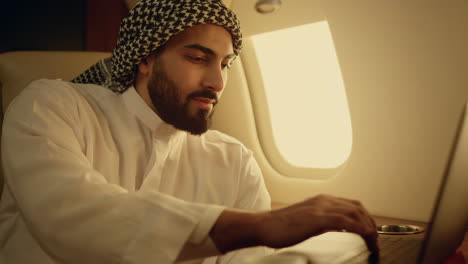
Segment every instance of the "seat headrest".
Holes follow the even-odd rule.
[[[33,80],[45,78],[50,79],[56,79],[71,80],[92,65],[101,59],[110,56],[110,53],[100,52],[64,51],[17,51],[0,54],[0,82],[2,89],[2,109],[4,111],[13,98],[28,84]]]

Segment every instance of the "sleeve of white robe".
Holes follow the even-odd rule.
[[[7,181],[23,217],[32,235],[49,255],[61,263],[113,264],[172,263],[188,240],[198,241],[206,238],[207,233],[222,210],[222,207],[190,203],[156,192],[129,192],[117,185],[109,184],[103,175],[93,169],[83,153],[76,137],[76,130],[80,121],[76,101],[71,92],[59,92],[48,87],[46,82],[36,81],[12,102],[5,117],[2,141],[2,155]]]
[[[271,209],[271,199],[265,185],[261,171],[256,161],[253,156],[251,151],[246,150],[244,157],[245,161],[241,175],[238,190],[238,197],[234,206],[235,208],[244,209],[252,211],[267,211]],[[219,264],[232,264],[243,263],[252,258],[273,254],[274,250],[266,247],[253,247],[235,251],[219,257]]]

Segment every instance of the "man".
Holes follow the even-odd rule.
[[[293,245],[309,237],[331,230],[347,230],[364,236],[371,250],[376,250],[375,224],[363,207],[356,201],[326,196],[318,196],[279,210],[270,211],[270,199],[257,164],[249,150],[236,140],[221,133],[208,130],[210,117],[227,81],[227,70],[241,49],[241,34],[236,16],[218,0],[142,0],[122,23],[118,43],[111,58],[100,62],[71,82],[56,80],[40,80],[32,83],[11,104],[6,114],[2,141],[6,186],[0,210],[0,263],[171,263],[184,260],[193,263],[240,263],[247,257],[269,254],[272,250],[262,246],[277,248]]]

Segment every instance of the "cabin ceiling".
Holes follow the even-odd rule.
[[[231,8],[238,16],[241,22],[243,33],[246,36],[277,30],[284,28],[296,26],[321,21],[326,19],[319,0],[282,0],[282,4],[280,8],[273,13],[263,14],[258,13],[255,9],[256,0],[232,0]]]

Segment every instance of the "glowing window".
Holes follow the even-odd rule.
[[[351,124],[345,89],[332,38],[326,21],[314,23],[251,36],[263,81],[274,140],[281,155],[291,166],[310,168],[336,168],[345,162],[350,155],[352,143],[352,135]]]

